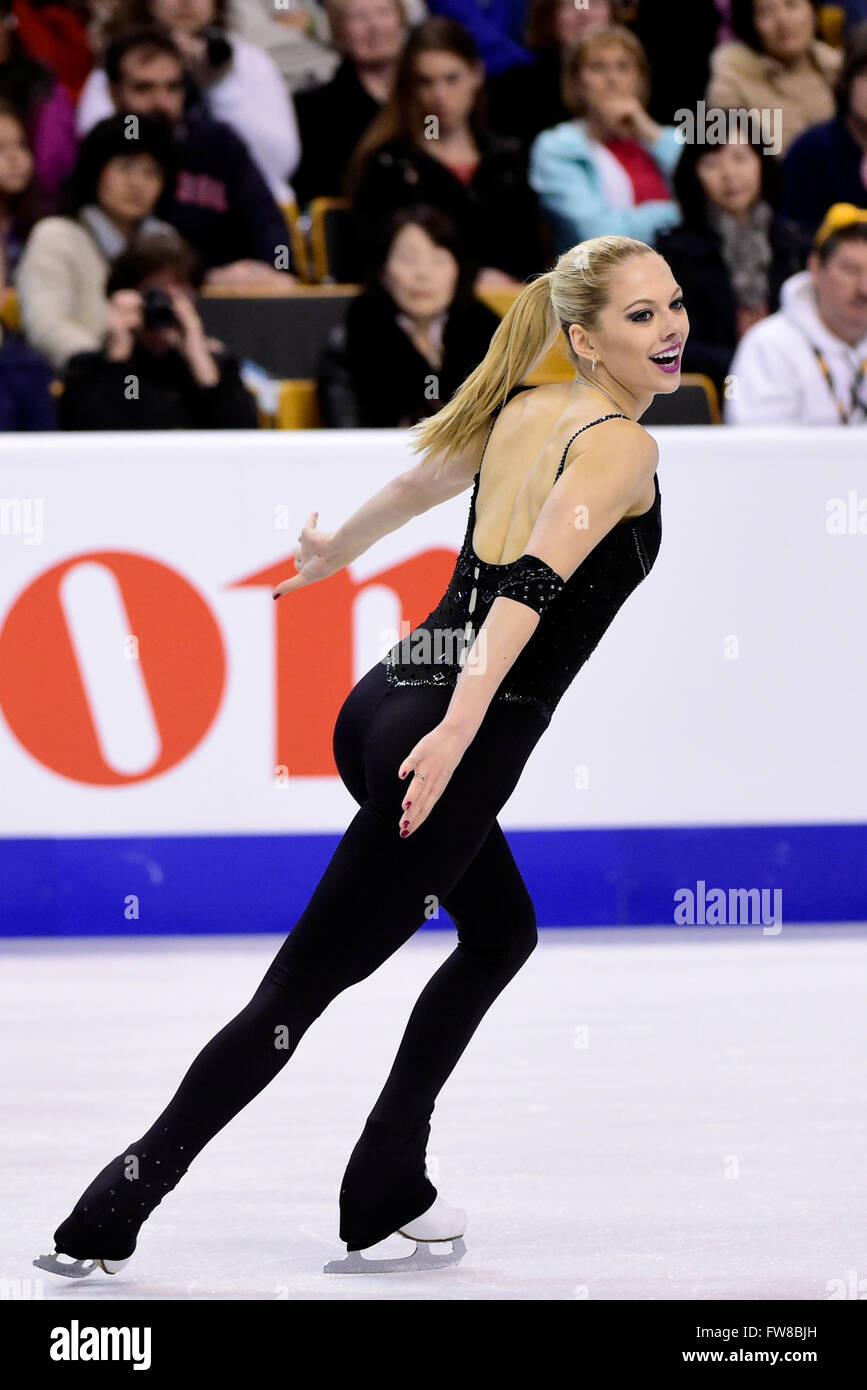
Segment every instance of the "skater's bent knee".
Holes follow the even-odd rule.
[[[501,914],[482,932],[477,924],[465,924],[459,931],[459,942],[465,949],[499,973],[513,974],[524,964],[538,944],[538,933],[535,914],[532,910],[508,916]]]
[[[535,913],[532,918],[524,920],[519,929],[510,934],[508,940],[511,957],[520,963],[526,961],[538,945],[538,934]]]

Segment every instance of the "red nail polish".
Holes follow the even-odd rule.
[[[400,830],[400,835],[402,838],[407,836],[408,832],[405,830]]]

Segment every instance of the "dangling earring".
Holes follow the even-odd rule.
[[[592,360],[591,369],[594,374],[597,366],[597,358],[595,354]]]

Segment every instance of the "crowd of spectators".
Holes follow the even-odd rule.
[[[681,286],[691,328],[682,366],[715,384],[726,424],[864,424],[867,412],[867,0],[693,0],[677,8],[658,0],[123,0],[0,0],[0,429],[255,428],[257,367],[204,329],[199,294],[284,299],[287,337],[304,276],[291,226],[319,198],[343,199],[341,281],[358,285],[344,318],[331,329],[315,371],[320,418],[332,428],[407,426],[438,410],[485,354],[499,318],[480,296],[517,289],[575,243],[607,232],[632,235],[658,248]]]

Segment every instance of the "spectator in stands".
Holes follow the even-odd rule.
[[[116,261],[107,284],[108,301],[107,336],[100,350],[75,354],[67,363],[60,405],[60,428],[89,430],[257,428],[258,416],[254,399],[242,382],[237,362],[216,340],[207,338],[193,300],[202,276],[197,257],[174,231],[146,238]]]
[[[780,310],[748,330],[739,345],[732,363],[725,405],[725,423],[737,425],[864,425],[867,417],[867,211],[843,204],[833,206],[818,232],[806,268],[782,286]]]
[[[47,430],[56,428],[56,408],[51,392],[52,374],[48,364],[26,341],[18,332],[14,333],[0,317],[0,432]],[[0,309],[8,295],[8,285],[4,247],[0,241]]]
[[[741,135],[736,117],[726,119],[724,144],[685,144],[674,177],[674,187],[682,213],[682,223],[657,237],[656,245],[682,289],[690,320],[690,333],[683,356],[684,371],[708,374],[721,393],[736,345],[748,327],[778,308],[781,283],[804,268],[810,242],[776,212],[780,200],[781,169],[768,144],[752,143]]]
[[[186,89],[183,58],[171,37],[158,27],[130,29],[109,44],[103,61],[116,110],[161,115],[173,127],[178,153],[179,172],[171,199],[165,201],[165,216],[200,254],[208,285],[249,284],[253,293],[257,284],[290,292],[297,278],[287,271],[292,262],[285,219],[242,140],[226,124],[213,120],[198,110],[185,111]],[[276,268],[277,258],[281,256],[288,269]]]
[[[780,153],[785,153],[799,134],[809,126],[829,119],[834,113],[833,85],[840,66],[840,53],[816,38],[818,0],[732,0],[732,24],[738,39],[718,47],[711,56],[711,74],[706,97],[708,106],[725,108],[754,108],[780,113],[778,137]]]
[[[795,141],[787,154],[784,165],[785,188],[782,211],[811,235],[815,232],[830,206],[837,202],[850,202],[858,206],[867,206],[867,31],[867,26],[853,35],[846,47],[844,62],[836,88],[837,114],[832,120],[810,128]]]
[[[481,269],[475,287],[511,286],[544,269],[546,258],[541,241],[538,203],[526,180],[525,158],[516,139],[492,134],[484,121],[484,71],[473,38],[459,23],[436,17],[414,28],[404,48],[392,97],[361,140],[350,162],[346,192],[353,198],[352,221],[362,276],[370,265],[377,232],[389,215],[400,207],[421,201],[438,207],[454,219],[469,256]]]
[[[43,197],[35,179],[33,157],[28,141],[26,130],[15,109],[0,100],[0,246],[3,250],[6,275],[10,276],[14,273],[28,234],[39,216],[44,214]]]
[[[643,47],[630,31],[615,25],[584,37],[570,55],[566,68],[564,94],[574,118],[540,134],[531,147],[529,176],[550,225],[556,253],[561,253],[576,243],[599,234],[626,234],[651,243],[657,233],[678,222],[679,212],[669,181],[682,150],[674,127],[660,127],[645,111],[650,78]]]
[[[344,57],[330,82],[297,94],[296,106],[301,136],[302,158],[293,183],[300,206],[307,206],[314,197],[341,197],[347,164],[359,140],[381,111],[392,92],[400,56],[409,30],[403,0],[330,0],[329,13],[334,41]]]
[[[117,115],[98,124],[83,141],[60,215],[37,221],[23,251],[16,275],[23,327],[30,343],[47,357],[56,368],[61,368],[72,353],[95,348],[101,340],[106,322],[105,285],[112,261],[140,236],[166,227],[153,214],[173,176],[175,152],[170,133],[164,123],[140,117],[137,138],[130,140],[125,117]]]
[[[474,266],[468,262],[453,221],[436,208],[420,204],[396,212],[386,227],[375,262],[361,294],[350,303],[345,322],[332,331],[318,374],[318,393],[325,422],[332,427],[407,427],[440,409],[485,355],[499,322],[497,315],[473,295]]]
[[[289,182],[298,164],[302,150],[293,102],[272,59],[257,47],[227,30],[227,0],[122,0],[105,34],[108,40],[135,27],[158,24],[171,34],[203,99],[205,111],[214,119],[229,125],[244,142],[276,200],[286,202],[294,198]],[[105,69],[95,67],[86,82],[77,108],[76,123],[80,134],[114,110]]]
[[[567,56],[579,40],[595,30],[610,26],[613,21],[613,0],[591,0],[583,7],[577,7],[573,0],[532,0],[527,17],[525,36],[526,46],[535,55],[533,62],[516,65],[488,81],[488,120],[494,131],[519,137],[526,150],[540,132],[568,120],[570,112],[563,99],[564,68]]]
[[[37,179],[46,196],[56,197],[62,183],[69,174],[75,162],[77,144],[74,127],[74,111],[68,92],[48,68],[25,52],[17,29],[12,0],[0,0],[0,98],[16,110],[24,124],[34,157]]]
[[[533,56],[523,43],[527,0],[428,0],[428,8],[431,15],[446,18],[458,23],[471,34],[487,75],[493,76],[517,64],[531,62]]]

